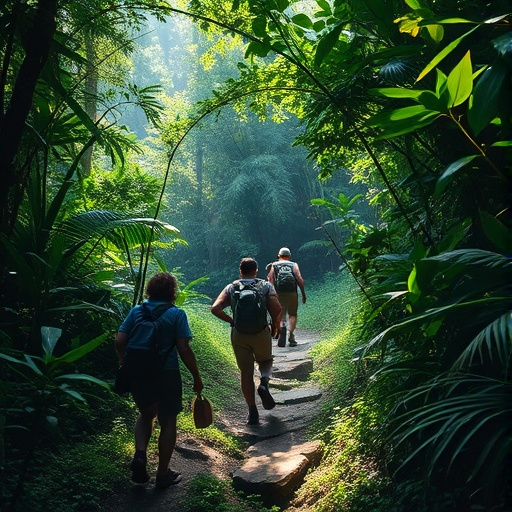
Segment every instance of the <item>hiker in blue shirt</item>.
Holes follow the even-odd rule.
[[[211,311],[215,316],[231,325],[231,341],[238,367],[241,374],[241,386],[243,395],[249,410],[247,421],[249,425],[259,424],[259,413],[255,402],[254,362],[257,361],[261,379],[257,391],[261,399],[263,407],[268,410],[275,406],[275,402],[268,389],[268,384],[271,377],[273,361],[271,335],[278,332],[281,310],[275,289],[271,283],[257,278],[258,267],[256,261],[252,258],[242,258],[239,269],[241,278],[225,287],[211,306]],[[232,316],[223,311],[231,305]],[[271,318],[271,326],[269,329],[267,311]]]
[[[288,319],[288,330],[289,328],[288,342],[289,346],[293,347],[297,346],[294,333],[297,323],[298,301],[298,296],[297,287],[300,289],[302,297],[302,303],[306,304],[306,295],[304,285],[304,281],[301,275],[299,267],[296,262],[291,261],[291,253],[290,249],[286,247],[282,247],[278,253],[278,260],[272,263],[271,267],[268,273],[268,281],[274,284],[282,310],[281,324],[278,337],[278,346],[283,347],[286,345],[286,322]]]
[[[181,481],[181,474],[168,468],[175,447],[177,432],[177,415],[183,410],[182,397],[182,383],[178,360],[178,354],[193,377],[193,388],[195,393],[201,393],[203,385],[199,372],[195,355],[189,343],[192,336],[186,312],[174,305],[177,293],[177,283],[175,277],[166,272],[155,274],[148,282],[146,288],[147,301],[131,309],[116,335],[114,347],[122,365],[130,335],[135,326],[143,320],[145,306],[151,313],[159,308],[165,310],[158,319],[158,331],[159,354],[164,354],[163,370],[149,376],[132,376],[130,382],[130,390],[139,412],[135,427],[135,454],[130,467],[132,474],[132,482],[141,484],[149,481],[147,470],[147,447],[152,434],[156,416],[160,427],[160,433],[158,441],[158,464],[156,476],[156,488],[165,488]]]

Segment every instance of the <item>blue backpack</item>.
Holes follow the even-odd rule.
[[[145,378],[157,375],[164,367],[168,356],[174,346],[174,343],[167,349],[165,353],[160,353],[160,332],[161,324],[160,317],[169,309],[175,305],[169,303],[158,305],[152,312],[145,302],[141,304],[143,315],[142,320],[136,323],[128,335],[128,339],[123,360],[123,364],[130,378]]]

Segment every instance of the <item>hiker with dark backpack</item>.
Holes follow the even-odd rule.
[[[120,362],[128,376],[130,391],[139,411],[135,426],[135,454],[131,463],[131,479],[134,483],[141,484],[148,482],[150,478],[147,471],[147,449],[156,417],[160,426],[160,432],[158,442],[158,463],[155,486],[162,489],[181,481],[181,474],[170,469],[169,465],[176,442],[177,428],[177,415],[183,410],[182,397],[182,383],[178,359],[178,354],[193,377],[193,388],[195,393],[201,393],[203,385],[199,372],[195,355],[189,343],[192,336],[186,313],[174,305],[177,292],[177,285],[175,277],[166,272],[155,274],[148,282],[146,288],[147,300],[131,309],[116,335],[114,346]]]
[[[306,303],[306,297],[303,278],[302,278],[298,264],[292,261],[290,248],[282,247],[277,254],[278,260],[272,263],[267,277],[268,281],[274,284],[282,310],[281,323],[278,336],[278,347],[286,347],[287,329],[287,320],[288,322],[288,343],[291,348],[297,346],[294,333],[297,323],[298,301],[298,295],[297,288],[301,289],[302,303]]]
[[[256,261],[252,258],[242,258],[239,269],[241,277],[225,287],[211,306],[211,311],[215,316],[231,325],[231,341],[237,364],[241,374],[241,386],[243,395],[249,410],[247,421],[249,425],[259,424],[259,414],[255,398],[254,369],[254,362],[257,362],[260,375],[260,383],[257,390],[259,396],[265,409],[269,410],[275,407],[275,402],[269,391],[269,381],[271,377],[273,360],[272,351],[272,334],[277,333],[279,326],[281,309],[274,286],[267,281],[257,278],[258,267]],[[231,306],[232,316],[223,310]],[[268,315],[270,315],[271,323],[269,328]]]

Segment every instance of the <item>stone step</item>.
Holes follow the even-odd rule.
[[[318,400],[322,395],[322,391],[316,386],[307,386],[284,391],[272,391],[273,384],[271,380],[271,390],[276,404],[285,405],[291,405]]]
[[[274,376],[283,379],[297,380],[303,382],[308,380],[310,375],[313,370],[313,363],[311,359],[285,359],[287,360],[278,361],[274,360],[274,365],[272,371]]]
[[[288,496],[300,486],[309,468],[319,463],[322,455],[322,446],[319,440],[296,444],[292,434],[285,434],[266,441],[259,442],[250,447],[246,453],[247,459],[245,463],[233,473],[233,483],[235,488],[250,494],[261,494],[266,501],[277,502]]]

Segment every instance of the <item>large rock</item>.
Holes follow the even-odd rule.
[[[293,493],[301,484],[309,468],[319,462],[322,454],[322,447],[320,441],[313,441],[294,445],[292,436],[286,435],[281,436],[257,443],[246,451],[248,458],[242,467],[236,470],[233,475],[233,483],[235,488],[250,494],[260,494],[266,501],[279,501]]]

